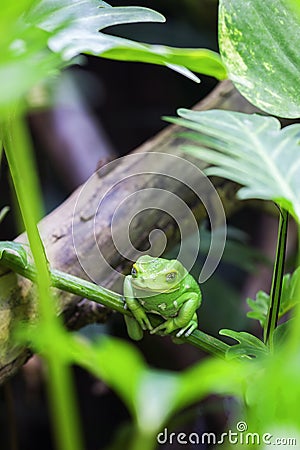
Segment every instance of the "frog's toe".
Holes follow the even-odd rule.
[[[176,333],[176,337],[179,338],[182,336],[185,331],[185,328],[182,329],[178,332]]]
[[[151,329],[150,332],[150,334],[154,334],[163,335],[164,333],[165,325],[164,323],[156,327]]]
[[[192,324],[190,328],[185,332],[185,337],[189,337],[196,328],[197,330],[197,325],[198,327],[197,323],[193,324]]]
[[[176,333],[176,337],[179,338],[184,335],[186,337],[190,336],[192,332],[196,329],[198,325],[197,322],[193,321],[191,321],[187,326],[181,329]]]

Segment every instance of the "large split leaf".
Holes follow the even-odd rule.
[[[37,16],[46,13],[47,18],[41,22],[40,26],[47,31],[52,32],[60,27],[61,31],[55,34],[49,41],[50,48],[55,52],[62,52],[63,56],[67,60],[81,53],[85,53],[113,59],[153,63],[167,66],[191,78],[195,81],[200,80],[187,69],[213,76],[219,79],[226,79],[226,71],[219,55],[214,52],[204,49],[183,49],[157,45],[149,45],[122,38],[98,31],[111,26],[122,24],[138,22],[164,22],[165,18],[159,13],[144,7],[112,7],[105,2],[98,0],[83,0],[79,2],[73,2],[69,0],[64,0],[59,2],[51,0],[43,0],[33,14]]]
[[[111,35],[107,33],[99,32],[111,26],[136,22],[164,22],[164,17],[160,14],[147,8],[139,7],[113,7],[100,0],[83,0],[79,1],[67,0],[21,0],[15,3],[8,0],[2,0],[1,7],[0,27],[1,31],[0,42],[0,81],[2,88],[0,94],[0,116],[26,95],[33,86],[62,69],[65,65],[72,64],[73,58],[80,53],[85,53],[114,59],[145,62],[164,65],[179,72],[195,81],[199,81],[198,77],[191,72],[193,71],[213,76],[219,79],[226,79],[226,69],[218,54],[205,49],[182,49],[156,45],[149,45]]]
[[[295,124],[280,130],[280,122],[275,118],[262,116],[255,114],[251,115],[235,112],[215,110],[200,112],[181,109],[177,112],[183,119],[167,119],[183,126],[197,131],[199,133],[189,133],[189,137],[199,144],[185,147],[186,151],[214,166],[205,169],[206,174],[227,178],[244,186],[238,192],[238,197],[242,199],[254,198],[272,200],[287,210],[300,222],[300,148],[299,144],[300,134],[300,124]]]
[[[293,118],[300,116],[300,86],[299,81],[300,59],[300,17],[293,9],[289,1],[279,0],[266,1],[256,0],[247,1],[243,0],[220,0],[219,19],[219,42],[221,54],[229,73],[229,77],[234,83],[238,90],[252,103],[263,110],[277,116]]]

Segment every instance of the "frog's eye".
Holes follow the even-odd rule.
[[[135,278],[137,277],[137,270],[135,266],[133,266],[131,271],[131,275]]]
[[[166,274],[166,281],[168,282],[172,282],[176,279],[177,275],[177,272],[176,271],[172,271]]]

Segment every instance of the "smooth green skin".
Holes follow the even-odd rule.
[[[187,337],[198,327],[198,323],[196,311],[201,303],[202,297],[200,289],[196,281],[187,271],[179,261],[160,258],[155,258],[147,255],[141,256],[133,266],[131,274],[125,277],[124,286],[124,295],[127,307],[131,312],[133,317],[125,316],[128,334],[134,340],[140,340],[143,336],[143,331],[148,330],[153,334],[167,335],[177,330],[176,337],[186,336]],[[158,314],[166,320],[154,329],[146,313],[151,313]]]

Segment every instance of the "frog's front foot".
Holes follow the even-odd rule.
[[[154,334],[165,335],[169,334],[176,330],[178,328],[174,322],[174,320],[173,319],[169,319],[167,320],[155,328],[150,331],[150,334]]]
[[[150,331],[151,334],[156,334],[167,335],[177,330],[176,337],[179,338],[183,336],[187,337],[198,327],[198,323],[196,319],[192,319],[187,325],[182,328],[178,329],[179,328],[175,321],[173,319],[169,319],[164,322],[155,328]]]
[[[193,320],[191,320],[188,325],[179,330],[176,334],[176,337],[179,338],[184,335],[185,337],[189,337],[196,328],[197,330],[198,325],[197,321]]]
[[[135,310],[132,310],[132,313],[135,319],[138,323],[142,330],[152,330],[153,328],[149,319],[143,309],[139,308]]]

